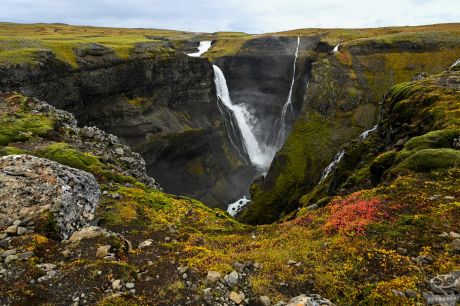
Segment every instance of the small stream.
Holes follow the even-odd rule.
[[[198,47],[198,51],[196,52],[187,54],[188,56],[193,57],[199,57],[206,52],[211,48],[211,41],[201,41]]]

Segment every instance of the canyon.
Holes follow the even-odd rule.
[[[384,90],[393,84],[409,80],[420,72],[431,73],[439,71],[457,58],[455,37],[447,35],[431,38],[414,28],[412,36],[393,34],[397,41],[390,43],[365,37],[369,34],[364,31],[353,33],[348,44],[345,34],[340,31],[320,31],[303,36],[294,33],[218,39],[219,35],[207,35],[215,41],[196,41],[192,34],[177,47],[167,38],[152,42],[135,43],[130,59],[121,59],[109,48],[94,42],[74,48],[78,70],[50,53],[40,50],[34,56],[39,63],[38,67],[27,65],[3,68],[0,86],[4,90],[14,90],[48,101],[57,107],[73,112],[81,124],[94,125],[119,137],[146,159],[148,172],[160,182],[165,191],[197,198],[212,207],[226,208],[228,204],[250,194],[249,186],[253,180],[266,174],[265,179],[260,178],[252,188],[253,206],[271,207],[278,212],[266,221],[274,221],[280,213],[292,211],[301,195],[294,195],[289,200],[282,194],[292,187],[307,193],[318,182],[321,172],[333,158],[343,144],[373,125],[377,118],[377,105]],[[277,165],[286,163],[283,145],[298,116],[309,117],[318,112],[320,116],[314,119],[331,122],[331,136],[304,140],[310,142],[308,151],[323,145],[331,148],[318,154],[310,153],[315,169],[296,169],[295,175],[286,182]],[[244,116],[249,116],[246,134],[253,134],[253,140],[244,139],[231,130],[232,119],[221,114],[217,99],[213,68],[206,55],[222,71],[229,90],[229,97],[235,106],[246,108]],[[242,44],[234,54],[216,54],[212,51],[234,40]],[[439,60],[427,63],[423,60],[428,52],[435,52]],[[407,61],[409,54],[422,56],[401,65],[398,60]],[[306,122],[311,126],[313,120],[301,118],[297,127]],[[281,149],[273,165],[268,169],[275,153]],[[255,222],[255,212],[246,221]],[[257,195],[260,188],[265,193],[262,198]],[[411,42],[423,38],[426,42]],[[296,186],[302,181],[302,189]],[[334,117],[343,122],[337,123]]]
[[[31,291],[30,297],[9,288],[10,297],[0,297],[2,302],[26,303],[45,302],[41,282],[55,284],[45,291],[57,305],[71,302],[59,295],[59,285],[76,300],[71,282],[78,282],[81,272],[89,282],[76,291],[89,295],[93,302],[111,301],[163,305],[194,305],[227,303],[261,305],[267,294],[280,302],[308,292],[297,299],[324,300],[317,293],[341,305],[353,305],[354,301],[402,304],[423,301],[426,279],[453,272],[458,266],[458,197],[459,131],[458,127],[460,24],[362,29],[304,29],[256,35],[235,32],[199,33],[163,30],[99,28],[41,24],[29,25],[2,23],[0,27],[0,148],[4,191],[20,185],[40,207],[30,219],[21,215],[21,206],[29,207],[28,199],[6,208],[1,220],[0,248],[5,249],[10,281],[19,282]],[[66,179],[84,177],[89,189],[88,216],[80,217],[74,209],[68,219],[82,220],[67,229],[61,211],[66,202],[58,198],[46,207],[50,193],[66,189],[69,206],[80,201],[83,187]],[[64,262],[49,270],[42,265],[37,273],[27,254],[30,248],[39,262]],[[5,203],[15,203],[16,192],[2,191],[0,197]],[[424,265],[427,275],[418,275],[415,266]],[[36,176],[28,174],[27,167],[41,169]],[[16,253],[27,258],[15,266]],[[46,189],[50,182],[59,182],[57,189]],[[108,286],[102,276],[115,275]],[[28,281],[13,279],[17,275]]]

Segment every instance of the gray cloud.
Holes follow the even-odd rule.
[[[267,32],[309,27],[364,27],[398,25],[410,25],[452,22],[460,22],[460,0],[392,0],[380,1],[358,0],[223,0],[191,0],[137,0],[129,1],[107,0],[82,0],[78,1],[62,0],[0,0],[0,21],[7,21],[28,23],[37,22],[61,22],[70,24],[127,27],[140,27],[161,28],[211,32],[221,30],[244,31],[254,33]]]

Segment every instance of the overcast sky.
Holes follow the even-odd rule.
[[[412,25],[455,22],[460,22],[460,0],[194,0],[88,0],[0,0],[0,21],[27,23],[42,22],[58,22],[79,25],[88,25],[122,27],[139,27],[173,29],[209,32],[227,30],[254,33],[268,32],[310,27],[368,27],[398,25]]]

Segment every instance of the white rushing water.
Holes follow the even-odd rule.
[[[320,182],[324,180],[336,167],[337,165],[342,159],[345,153],[345,150],[342,150],[338,152],[334,159],[323,171],[322,176]]]
[[[193,57],[199,57],[210,49],[212,41],[201,41],[198,47],[198,51],[196,52],[187,54],[188,56]]]
[[[221,69],[217,66],[213,64],[215,86],[218,98],[220,102],[218,105],[219,110],[224,118],[224,122],[230,142],[237,150],[242,157],[247,154],[251,164],[257,168],[259,174],[266,173],[276,153],[282,146],[290,130],[294,117],[294,113],[292,103],[292,98],[296,74],[296,65],[299,51],[300,41],[300,37],[297,37],[297,45],[293,65],[292,80],[290,85],[288,97],[282,109],[281,116],[274,125],[277,130],[273,134],[269,133],[262,139],[258,139],[256,135],[256,119],[252,114],[248,105],[243,103],[237,104],[233,104],[230,97],[229,91],[225,77]],[[233,216],[240,212],[250,201],[245,195],[244,197],[235,202],[228,205],[227,211]],[[244,150],[246,154],[242,154],[240,147]],[[271,141],[269,139],[271,135],[275,135]]]
[[[335,46],[333,50],[333,52],[338,52],[338,50],[340,46],[340,44],[339,44]]]
[[[333,161],[323,170],[322,175],[320,182],[327,178],[337,166],[340,162],[344,156],[345,152],[345,150],[340,150],[336,155]],[[378,125],[375,125],[374,127],[361,133],[358,139],[361,140],[365,140],[370,134],[378,130]]]
[[[359,138],[360,140],[364,140],[372,133],[376,131],[377,131],[378,125],[375,125],[374,127],[370,129],[365,131],[361,134],[360,134]]]
[[[242,137],[242,142],[252,164],[260,170],[264,170],[267,169],[274,155],[271,148],[259,143],[254,133],[255,119],[245,104],[233,104],[230,97],[225,77],[221,69],[217,66],[213,64],[214,74],[214,79],[216,87],[217,95],[222,103],[233,115],[236,121],[238,129]]]
[[[296,66],[298,55],[300,43],[300,37],[297,37],[297,48],[296,46],[295,56],[293,64],[293,68],[292,79],[288,96],[286,101],[282,109],[280,121],[280,126],[278,134],[275,145],[276,150],[280,149],[284,142],[288,134],[290,129],[289,125],[292,124],[294,114],[292,104],[292,98],[293,90],[295,82],[296,70]]]
[[[233,203],[228,205],[227,211],[230,215],[234,216],[240,212],[250,201],[250,200],[245,197],[247,196],[245,196],[241,199],[240,199]]]
[[[452,68],[460,64],[460,58],[458,59],[452,64],[451,68]]]

